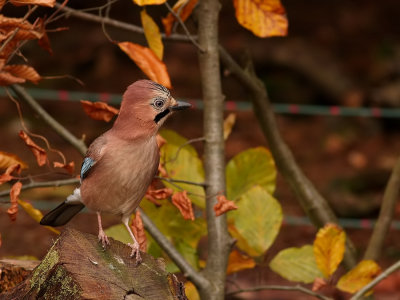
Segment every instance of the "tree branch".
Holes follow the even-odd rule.
[[[204,135],[205,139],[204,148],[204,163],[206,183],[206,215],[208,234],[208,253],[204,272],[205,276],[209,281],[209,287],[198,286],[201,298],[211,300],[224,298],[225,281],[228,258],[232,242],[227,230],[226,213],[216,218],[213,206],[217,203],[215,195],[225,193],[225,160],[224,153],[223,120],[224,98],[222,93],[218,47],[218,28],[219,12],[222,4],[217,0],[200,0],[198,10],[198,19],[199,23],[198,32],[198,41],[204,53],[198,52],[201,77],[202,93],[204,104]]]
[[[260,286],[252,287],[250,288],[242,289],[227,293],[226,296],[232,296],[241,293],[249,292],[253,292],[267,290],[278,290],[291,291],[295,291],[310,295],[322,300],[331,300],[333,299],[314,292],[306,288],[299,285],[293,286],[271,285],[262,285]]]
[[[220,55],[223,64],[250,90],[253,95],[252,100],[255,113],[265,137],[269,144],[270,148],[279,170],[292,189],[304,210],[315,226],[322,227],[327,223],[338,223],[337,218],[325,199],[321,195],[299,167],[292,153],[280,135],[265,86],[259,78],[254,74],[253,70],[245,70],[235,62],[229,54],[223,47],[219,47]],[[356,260],[354,247],[349,239],[346,239],[347,249],[345,256],[345,260],[346,266],[350,268],[355,266]]]
[[[398,261],[392,265],[366,285],[351,297],[350,300],[354,300],[361,299],[366,292],[367,292],[380,282],[387,277],[392,273],[400,269],[400,261]]]
[[[394,215],[396,203],[399,195],[400,183],[400,156],[396,162],[389,179],[384,192],[380,213],[376,223],[366,251],[364,257],[366,259],[376,260],[380,257],[384,241],[388,231],[392,220]]]
[[[142,209],[138,208],[140,211],[143,222],[145,228],[160,246],[174,262],[177,265],[184,275],[187,278],[191,281],[197,286],[201,286],[206,287],[208,283],[207,279],[193,268],[183,257],[163,234],[159,230],[149,217],[144,213]]]
[[[158,176],[155,176],[155,178],[171,183],[180,183],[192,185],[197,186],[205,187],[206,185],[206,183],[200,182],[195,182],[184,180],[175,179]]]
[[[83,155],[85,155],[87,148],[84,142],[76,137],[55,119],[44,110],[36,101],[31,95],[27,93],[25,89],[21,86],[17,84],[10,85],[10,87],[13,91],[19,98],[27,103],[36,113],[40,115],[45,122],[52,128],[63,138],[73,146]]]
[[[65,185],[70,185],[77,184],[79,183],[79,179],[75,178],[69,178],[71,179],[59,180],[50,181],[38,182],[32,182],[27,184],[23,184],[21,188],[21,190],[25,190],[30,189],[44,187],[57,187]],[[9,195],[10,191],[11,190],[7,190],[0,192],[0,197]]]
[[[144,34],[144,31],[142,27],[127,23],[119,21],[114,19],[106,18],[92,14],[73,9],[67,6],[63,6],[57,2],[54,6],[58,9],[65,12],[69,15],[83,19],[88,21],[100,23],[108,25],[140,34]],[[190,42],[190,38],[186,35],[180,34],[171,34],[168,38],[165,34],[161,33],[162,38],[177,41]],[[193,36],[191,37],[195,39],[197,37]]]

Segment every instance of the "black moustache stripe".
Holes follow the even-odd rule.
[[[157,123],[163,118],[170,113],[170,111],[168,108],[163,111],[157,114],[154,119],[154,122]]]

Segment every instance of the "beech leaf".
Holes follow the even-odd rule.
[[[335,272],[338,266],[342,260],[344,255],[345,247],[345,233],[341,228],[334,224],[327,224],[317,232],[316,238],[313,245],[313,249],[317,265],[321,271],[325,278],[327,278]]]
[[[15,177],[10,174],[15,171],[15,172],[20,173],[20,164],[16,163],[18,164],[14,164],[8,167],[4,173],[0,175],[0,184],[2,184],[11,180],[15,178]]]
[[[337,288],[343,291],[351,293],[355,293],[371,281],[377,276],[381,273],[381,269],[374,260],[362,260],[359,264],[340,278],[337,284]]]
[[[119,110],[118,109],[108,105],[107,103],[103,102],[92,102],[84,100],[81,100],[80,102],[83,108],[85,113],[91,118],[95,120],[101,120],[107,122],[111,121],[114,116],[118,114]]]
[[[167,70],[166,66],[156,55],[152,50],[146,47],[136,44],[129,42],[122,42],[117,44],[123,52],[124,51],[136,64],[150,79],[158,83],[163,85],[168,88],[171,88],[171,84],[169,76]]]
[[[54,0],[10,0],[11,3],[16,6],[31,5],[36,5],[50,7],[54,7],[56,1]]]
[[[141,12],[141,19],[142,25],[146,39],[150,49],[154,52],[159,59],[162,60],[163,56],[164,47],[162,41],[160,32],[159,28],[152,18],[152,17],[147,14],[145,9],[144,8]]]
[[[236,120],[236,115],[233,113],[231,113],[225,118],[224,123],[224,140],[227,140],[231,132]]]
[[[185,220],[195,220],[191,201],[188,197],[187,195],[187,191],[183,190],[185,191],[180,192],[176,192],[172,197],[172,203],[178,208],[182,215]]]
[[[186,20],[191,14],[198,2],[198,0],[178,0],[172,8],[175,13],[178,14],[183,23],[184,22],[187,21]],[[162,21],[166,35],[168,36],[171,34],[172,28],[174,24],[177,20],[175,16],[170,12],[165,18],[162,18]]]
[[[253,32],[253,34],[259,37],[286,36],[288,28],[288,22],[284,8],[279,0],[233,0],[236,14],[236,18],[240,25]]]
[[[25,80],[28,80],[36,84],[41,80],[41,76],[37,73],[33,67],[26,65],[6,65],[3,69],[3,71],[5,71],[11,74],[16,77],[21,78]]]
[[[24,169],[28,167],[26,163],[20,158],[16,155],[14,154],[1,151],[0,152],[0,169],[5,169],[13,165],[18,164],[19,164],[21,169]]]
[[[134,3],[140,6],[151,5],[157,5],[165,3],[168,0],[133,0]]]
[[[74,171],[75,167],[75,163],[72,161],[66,164],[59,162],[53,162],[53,167],[56,168],[61,168],[65,169],[68,173],[72,175]]]
[[[37,162],[39,166],[43,166],[46,163],[47,159],[47,155],[45,150],[34,143],[32,139],[22,130],[18,133],[21,138],[30,149],[36,158]]]
[[[17,216],[18,210],[18,198],[21,191],[22,185],[22,183],[18,181],[11,187],[10,192],[10,198],[11,206],[8,208],[7,213],[12,221],[15,221]]]
[[[230,254],[229,256],[227,270],[227,274],[238,272],[245,269],[250,269],[254,268],[256,264],[254,260],[254,259],[251,258],[241,253],[237,250],[233,250]]]

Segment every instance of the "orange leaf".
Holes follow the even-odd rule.
[[[251,31],[258,37],[283,36],[287,36],[288,22],[284,8],[279,0],[233,0],[236,13],[236,18],[240,25]]]
[[[191,201],[187,195],[187,191],[185,190],[181,192],[176,192],[172,197],[172,203],[178,208],[182,215],[185,220],[192,220],[192,222],[195,218],[194,215]]]
[[[216,197],[218,202],[214,205],[214,209],[216,216],[219,216],[231,210],[234,210],[238,208],[234,202],[226,199],[227,198],[223,195],[219,195]]]
[[[25,143],[30,149],[33,153],[36,158],[37,162],[39,166],[43,166],[46,163],[47,159],[47,155],[45,150],[34,143],[32,139],[22,130],[18,133],[22,140],[23,139]]]
[[[256,264],[254,260],[251,258],[243,254],[236,250],[234,250],[230,253],[229,257],[227,269],[227,274],[235,273],[236,272],[246,269],[250,269],[254,268]]]
[[[102,120],[106,122],[109,122],[114,116],[118,114],[119,110],[103,102],[92,102],[84,100],[80,100],[81,103],[85,113],[90,117],[95,120]]]
[[[166,188],[156,189],[153,181],[151,185],[149,187],[146,192],[145,197],[147,199],[153,203],[159,206],[162,205],[156,200],[161,200],[165,199],[169,197],[173,194],[173,190],[169,188]]]
[[[36,84],[41,80],[41,76],[35,71],[35,69],[30,66],[26,65],[6,65],[3,69],[3,70],[12,74],[13,76],[25,79],[30,81]]]
[[[180,0],[176,2],[176,3],[173,7],[174,12],[179,14],[180,19],[184,22],[191,14],[194,8],[197,4],[199,0]],[[173,24],[178,20],[175,17],[172,13],[169,13],[166,18],[162,18],[162,23],[163,23],[166,35],[169,36],[171,33]]]
[[[10,197],[11,205],[8,209],[7,212],[11,220],[11,221],[15,221],[18,211],[18,198],[21,191],[22,185],[22,183],[18,181],[18,182],[15,183],[10,190]]]
[[[137,65],[150,79],[158,83],[163,85],[168,88],[171,88],[171,84],[169,76],[167,70],[166,66],[154,53],[151,49],[144,47],[140,45],[129,42],[122,42],[117,44],[123,52],[124,51]]]
[[[75,165],[76,164],[72,161],[67,164],[65,164],[58,162],[53,162],[53,167],[56,168],[61,168],[65,169],[68,173],[72,175],[74,171]]]
[[[31,5],[37,5],[49,7],[54,7],[56,1],[54,0],[10,0],[11,3],[16,6]]]
[[[312,290],[313,291],[315,292],[321,290],[323,288],[328,284],[325,279],[317,277],[317,279],[316,277],[313,283]]]
[[[15,177],[10,174],[15,171],[16,172],[19,174],[20,172],[20,166],[19,162],[8,167],[5,172],[1,175],[0,176],[0,184],[2,184],[11,180],[15,178]]]
[[[42,34],[42,36],[38,41],[38,45],[43,49],[49,53],[51,56],[53,53],[53,51],[51,47],[50,41],[45,28],[45,21],[43,18],[39,18],[38,25],[39,30]]]
[[[149,5],[157,5],[165,3],[168,0],[133,0],[134,3],[140,6]]]
[[[167,141],[159,134],[157,134],[156,137],[156,141],[159,148],[160,148],[165,144],[166,144]]]
[[[147,250],[147,240],[142,220],[140,215],[140,211],[138,210],[137,210],[134,218],[131,223],[131,228],[139,244],[141,252],[146,252]]]
[[[11,74],[7,72],[0,72],[0,85],[2,86],[9,85],[17,83],[23,83],[26,81],[25,79],[14,76]]]
[[[26,163],[21,160],[17,155],[1,151],[0,152],[0,169],[5,169],[13,165],[18,164],[20,165],[21,169],[24,169],[28,167]]]

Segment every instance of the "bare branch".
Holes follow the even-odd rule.
[[[220,46],[219,50],[221,59],[224,65],[250,90],[253,95],[252,100],[256,117],[257,117],[262,130],[269,144],[278,168],[285,179],[291,187],[298,199],[302,207],[315,226],[322,227],[327,223],[338,223],[337,218],[327,202],[299,167],[291,151],[280,135],[278,127],[272,109],[268,94],[264,85],[261,80],[257,77],[252,69],[246,70],[239,66],[224,48]],[[354,247],[349,238],[346,238],[347,250],[345,254],[345,263],[348,268],[355,266],[356,262],[355,251]]]
[[[303,293],[317,298],[323,300],[332,300],[332,298],[327,297],[312,291],[306,288],[299,285],[294,286],[272,285],[260,285],[262,286],[250,287],[252,288],[241,289],[231,292],[227,293],[226,296],[232,296],[241,293],[250,292],[254,292],[266,290],[276,290],[291,291],[295,291]]]
[[[392,265],[366,285],[351,297],[350,300],[354,300],[361,299],[365,293],[366,293],[370,290],[376,285],[391,274],[396,271],[400,269],[400,261],[398,261]]]
[[[73,9],[66,6],[61,8],[61,4],[56,3],[55,6],[61,10],[67,13],[67,17],[69,15],[83,19],[89,21],[100,23],[104,23],[105,25],[109,25],[118,28],[130,31],[135,33],[144,34],[143,28],[142,27],[127,23],[112,19],[108,18],[104,18],[96,15]],[[162,38],[167,38],[170,40],[189,42],[190,40],[186,35],[180,34],[171,34],[168,38],[165,34],[161,34]]]
[[[399,157],[393,169],[385,189],[382,202],[380,213],[376,223],[366,251],[364,257],[366,259],[376,260],[380,257],[384,241],[394,216],[395,208],[398,199],[400,187],[400,157]]]
[[[83,156],[86,152],[87,148],[84,142],[76,137],[62,125],[44,110],[36,101],[31,95],[27,93],[25,89],[21,86],[17,84],[10,85],[10,87],[19,98],[27,103],[36,113],[40,115],[45,122],[52,128],[62,137],[79,151]]]
[[[191,185],[205,187],[206,185],[206,183],[202,182],[195,182],[184,180],[169,178],[159,176],[155,176],[155,178],[171,183],[181,183]]]
[[[208,286],[208,280],[201,274],[194,269],[183,257],[176,249],[171,243],[159,230],[147,215],[139,208],[143,222],[145,228],[160,246],[174,262],[180,269],[186,278],[193,282],[197,286]]]

